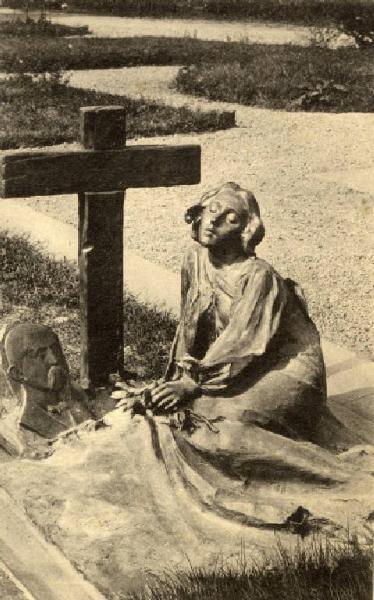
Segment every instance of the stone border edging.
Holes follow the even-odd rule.
[[[78,573],[64,555],[53,545],[47,542],[23,511],[7,493],[4,489],[0,488],[0,513],[7,516],[0,526],[0,557],[7,570],[20,585],[16,585],[20,591],[26,590],[25,597],[37,600],[65,600],[69,598],[78,600],[105,600],[101,593]]]

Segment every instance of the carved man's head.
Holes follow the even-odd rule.
[[[186,213],[185,218],[187,222],[192,224],[192,237],[204,246],[211,247],[220,242],[223,237],[230,237],[240,236],[243,250],[245,254],[252,255],[256,246],[260,243],[264,236],[265,230],[260,215],[258,204],[253,194],[249,191],[242,188],[237,183],[229,182],[204,194],[199,203],[189,208]]]
[[[50,327],[38,324],[26,323],[16,325],[7,332],[3,341],[2,355],[2,362],[7,371],[8,378],[13,388],[17,388],[20,384],[41,390],[58,392],[64,389],[69,379],[68,367],[57,336]]]

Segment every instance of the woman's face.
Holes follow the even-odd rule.
[[[235,199],[223,196],[217,197],[211,199],[203,209],[199,226],[198,242],[202,245],[210,248],[218,246],[229,241],[233,242],[240,239],[241,233],[245,225],[246,214],[240,202],[235,202]]]

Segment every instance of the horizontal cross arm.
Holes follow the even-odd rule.
[[[5,151],[0,160],[0,196],[6,198],[66,194],[86,192],[105,192],[121,190],[128,188],[158,187],[196,184],[200,182],[200,161],[201,149],[199,145],[165,146],[151,145],[147,146],[132,146],[117,150],[107,150],[103,151],[83,150],[79,147],[71,149],[64,147],[52,147],[34,151]]]

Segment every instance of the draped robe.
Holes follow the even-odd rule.
[[[172,378],[186,372],[201,385],[201,395],[194,403],[194,409],[207,417],[229,417],[243,424],[254,423],[296,439],[311,439],[326,401],[326,376],[319,335],[309,316],[301,291],[292,280],[284,280],[268,263],[253,256],[226,269],[215,267],[210,261],[207,249],[196,246],[186,255],[182,269],[182,295],[180,324],[173,344],[167,376]]]

